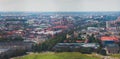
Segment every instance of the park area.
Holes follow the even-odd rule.
[[[12,58],[15,59],[89,59],[87,58],[92,59],[101,59],[101,57],[97,56],[96,56],[93,54],[82,54],[78,52],[62,52],[58,53],[52,52],[45,52],[41,53],[31,53],[27,55],[19,57]]]

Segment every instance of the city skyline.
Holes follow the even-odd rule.
[[[67,12],[84,11],[84,12],[89,11],[120,11],[119,5],[120,6],[119,2],[120,2],[119,0],[22,0],[24,1],[20,0],[0,0],[0,11],[6,11],[4,12],[10,11],[14,12],[15,11],[21,11],[36,12],[60,12],[58,11],[62,12],[67,11]]]

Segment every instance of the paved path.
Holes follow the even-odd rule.
[[[109,56],[105,56],[98,54],[94,53],[92,54],[87,54],[88,56],[99,57],[102,59],[120,59],[120,58],[113,57]]]
[[[95,55],[98,56],[99,56],[103,59],[120,59],[120,58],[113,57],[109,56],[105,56],[97,54]]]

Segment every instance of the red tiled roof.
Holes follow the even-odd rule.
[[[78,40],[75,41],[78,43],[80,43],[84,41]]]
[[[68,27],[66,26],[56,26],[52,28],[59,28],[66,29]]]
[[[100,38],[102,39],[100,40],[105,41],[110,41],[108,40],[117,41],[118,43],[119,39],[117,37],[113,36],[104,36]]]

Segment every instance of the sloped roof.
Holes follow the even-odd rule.
[[[66,29],[67,27],[68,26],[64,26],[58,25],[60,26],[56,26],[52,28],[61,28]]]
[[[100,40],[105,41],[114,41],[119,42],[119,39],[117,37],[113,36],[104,36],[100,38],[102,39]]]

